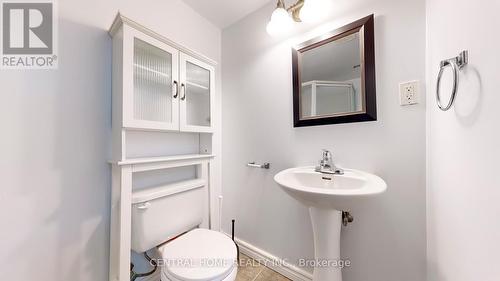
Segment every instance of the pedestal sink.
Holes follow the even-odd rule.
[[[313,281],[342,281],[341,267],[337,266],[340,259],[340,235],[342,219],[342,211],[346,211],[385,191],[387,187],[385,182],[378,176],[362,171],[350,169],[344,169],[344,174],[324,174],[315,171],[315,167],[301,167],[284,170],[275,175],[274,179],[282,188],[288,194],[303,204],[309,207],[314,236],[314,242],[315,260],[317,264],[314,269]]]

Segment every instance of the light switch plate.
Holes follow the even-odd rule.
[[[407,82],[401,83],[400,82],[399,87],[400,105],[403,106],[417,104],[419,101],[419,81],[409,81]]]

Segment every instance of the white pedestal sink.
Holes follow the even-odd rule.
[[[368,199],[384,192],[387,187],[385,182],[378,176],[358,170],[346,169],[342,175],[336,174],[332,175],[315,172],[314,167],[301,167],[284,170],[275,175],[274,179],[289,195],[309,207],[314,236],[314,245],[316,265],[314,269],[313,281],[342,281],[341,267],[337,265],[340,260],[340,235],[342,219],[342,211],[346,211]]]

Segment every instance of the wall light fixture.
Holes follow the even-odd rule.
[[[285,5],[284,0],[278,0],[276,9],[272,12],[271,18],[267,25],[266,29],[269,34],[273,36],[282,33],[289,31],[293,26],[294,22],[309,22],[313,20],[316,12],[321,6],[318,0],[297,0],[294,4],[287,8]]]

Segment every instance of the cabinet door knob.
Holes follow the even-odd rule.
[[[181,83],[181,89],[182,93],[181,100],[185,100],[186,98],[186,88],[184,83]]]
[[[174,80],[173,83],[175,87],[175,93],[173,97],[174,99],[178,97],[179,91],[179,87],[178,82]]]

